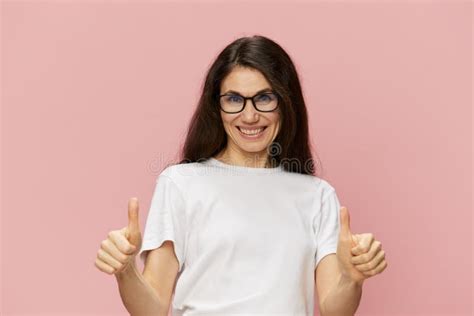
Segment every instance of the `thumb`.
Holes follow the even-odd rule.
[[[136,198],[131,198],[128,203],[128,231],[129,235],[128,238],[131,243],[136,246],[139,242],[138,238],[141,236],[139,224],[139,220],[138,213],[139,209],[138,204],[138,199]]]
[[[340,208],[340,222],[341,228],[340,233],[345,235],[347,236],[351,236],[350,240],[351,239],[352,241],[352,236],[350,229],[350,218],[349,213],[346,207],[344,207],[344,206]]]

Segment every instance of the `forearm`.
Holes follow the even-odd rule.
[[[156,316],[168,316],[168,309],[166,305],[161,302],[156,292],[155,291],[138,270],[134,261],[133,263],[122,272],[115,274],[118,283],[120,295],[124,305],[131,316],[147,316],[151,315]]]
[[[362,283],[357,283],[344,279],[341,274],[338,277],[338,281],[332,289],[323,300],[320,307],[320,312],[321,316],[353,316],[357,310],[362,294]]]

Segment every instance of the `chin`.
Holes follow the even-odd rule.
[[[240,146],[240,149],[243,151],[251,153],[258,153],[262,152],[266,150],[266,147],[260,147],[262,146],[257,147],[251,146]]]
[[[237,145],[241,150],[252,153],[259,153],[265,151],[269,145],[270,144],[254,144],[242,143],[238,143]]]

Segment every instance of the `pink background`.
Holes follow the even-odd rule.
[[[366,281],[358,315],[470,315],[472,311],[472,16],[472,4],[466,1],[330,2],[259,1],[249,2],[168,2],[152,1],[130,2],[98,1],[2,1],[2,154],[2,242],[1,265],[2,315],[126,315],[114,277],[103,273],[93,266],[97,250],[109,231],[127,225],[127,200],[134,195],[140,199],[140,219],[143,229],[156,176],[166,163],[175,158],[198,98],[206,69],[221,49],[239,36],[261,34],[276,40],[292,57],[300,74],[310,116],[311,136],[325,170],[321,176],[335,185],[342,203],[349,208],[353,233],[372,232],[383,245],[389,265],[385,272]]]

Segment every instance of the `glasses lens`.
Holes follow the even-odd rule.
[[[237,95],[223,95],[225,96],[221,96],[220,101],[221,106],[224,111],[229,112],[237,112],[241,110],[243,105],[244,101],[242,97]]]
[[[263,111],[269,111],[273,110],[277,107],[278,103],[278,99],[276,95],[272,93],[267,93],[259,95],[258,95],[254,97],[254,101],[256,106],[258,110]]]

